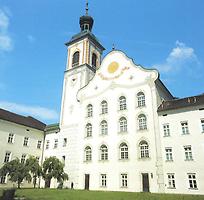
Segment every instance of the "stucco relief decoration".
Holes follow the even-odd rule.
[[[120,67],[119,63],[115,62],[111,62],[113,63],[110,63],[106,69],[105,74],[105,75],[102,73],[98,73],[99,77],[100,76],[102,80],[113,80],[118,78],[127,70],[129,70],[129,67]]]

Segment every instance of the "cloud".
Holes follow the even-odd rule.
[[[58,119],[58,113],[54,110],[38,106],[30,106],[21,104],[17,104],[12,102],[8,102],[0,101],[0,108],[2,108],[8,110],[12,112],[19,113],[25,115],[27,115],[38,118],[45,120],[54,120]]]
[[[36,38],[35,37],[31,35],[27,35],[27,38],[30,43],[32,43],[36,41]]]
[[[6,9],[5,11],[1,9],[0,10],[0,52],[7,51],[11,51],[13,48],[12,41],[11,37],[10,37],[8,32],[9,22],[9,18],[7,14]]]
[[[153,65],[153,68],[156,68],[161,72],[167,73],[168,72],[182,70],[180,69],[189,67],[188,68],[193,66],[197,66],[199,65],[199,61],[196,54],[195,53],[193,48],[191,47],[189,47],[184,43],[177,41],[176,41],[175,45],[177,46],[173,48],[167,57],[164,62]]]

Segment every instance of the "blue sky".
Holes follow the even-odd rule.
[[[79,17],[85,13],[85,0],[23,0],[19,1],[9,0],[0,0],[0,107],[25,115],[31,115],[47,123],[59,122],[61,98],[62,93],[63,73],[65,69],[67,49],[63,44],[70,39],[72,35],[79,32]],[[148,68],[155,68],[159,69],[161,79],[174,96],[179,97],[189,96],[204,93],[204,75],[203,71],[204,63],[204,0],[198,0],[108,0],[90,0],[89,3],[90,8],[89,13],[93,16],[95,21],[93,31],[106,49],[104,56],[110,51],[114,42],[116,48],[124,51],[128,56],[133,58],[136,63]]]

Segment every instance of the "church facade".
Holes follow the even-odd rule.
[[[114,49],[102,59],[102,55],[104,48],[92,32],[93,18],[88,13],[80,18],[81,33],[73,36],[70,41],[66,43],[68,50],[67,63],[64,78],[60,121],[59,126],[60,130],[46,135],[45,141],[44,156],[55,155],[65,163],[65,170],[69,176],[69,180],[63,185],[69,188],[112,191],[151,192],[183,193],[204,194],[204,156],[204,140],[204,95],[180,99],[175,99],[159,78],[159,72],[154,69],[147,69],[134,63],[124,52]],[[51,187],[57,187],[58,183],[54,180]]]

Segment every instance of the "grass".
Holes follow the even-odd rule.
[[[92,191],[74,190],[62,189],[64,190],[50,189],[18,189],[15,194],[19,197],[26,197],[26,200],[204,200],[204,195],[189,195],[169,194],[165,194],[145,193],[140,193],[118,192],[108,192]]]

